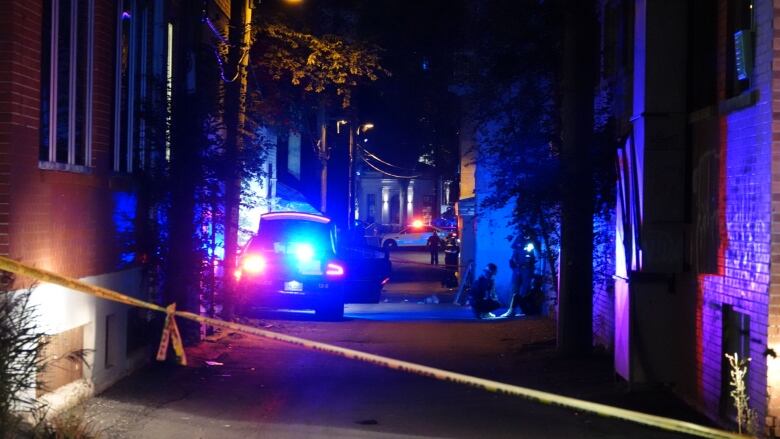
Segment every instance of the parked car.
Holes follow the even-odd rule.
[[[245,246],[239,258],[239,266],[236,272],[241,307],[239,311],[245,313],[257,306],[297,309],[314,309],[318,317],[326,319],[339,319],[343,317],[344,303],[352,301],[359,302],[378,301],[382,286],[389,277],[389,262],[379,255],[382,262],[372,260],[371,255],[345,251],[339,255],[335,229],[330,219],[319,215],[295,212],[275,212],[261,216],[258,231]]]
[[[346,265],[348,274],[344,280],[345,296],[346,303],[379,303],[384,285],[390,280],[392,268],[391,262],[383,252],[369,246],[339,246],[337,252],[338,256]]]
[[[390,233],[383,235],[381,245],[383,248],[392,250],[398,247],[422,247],[427,245],[428,239],[434,232],[442,239],[446,236],[445,232],[433,226],[409,226],[398,232]]]

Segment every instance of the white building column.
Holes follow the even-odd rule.
[[[407,190],[406,204],[407,214],[407,218],[412,219],[414,218],[414,180],[410,180]]]
[[[403,184],[399,181],[398,185],[399,191],[399,223],[402,227],[406,225],[407,221],[406,220],[406,192]]]
[[[389,187],[383,186],[381,190],[381,196],[382,202],[381,206],[380,223],[383,224],[389,224],[389,208],[390,192]]]

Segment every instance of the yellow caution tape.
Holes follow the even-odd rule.
[[[428,268],[449,271],[453,271],[453,269],[461,269],[467,267],[468,264],[453,265],[441,264],[433,264],[406,259],[400,258],[392,258],[391,262],[395,264],[424,266]]]
[[[106,299],[130,305],[161,312],[166,314],[166,324],[163,335],[167,351],[166,329],[173,342],[174,348],[181,364],[186,364],[186,359],[174,318],[177,316],[209,325],[336,355],[349,359],[361,361],[387,368],[419,375],[440,380],[463,384],[489,391],[509,395],[519,396],[537,402],[554,405],[644,425],[664,430],[678,432],[700,437],[724,439],[748,437],[739,434],[692,423],[601,404],[458,373],[328,344],[274,332],[246,325],[205,317],[187,311],[176,311],[174,304],[167,308],[140,300],[120,293],[43,270],[34,268],[0,255],[0,269],[58,285]]]

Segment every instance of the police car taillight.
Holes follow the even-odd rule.
[[[257,274],[261,273],[265,271],[266,265],[266,261],[262,256],[258,255],[248,255],[243,258],[241,266],[243,271],[252,274]]]
[[[326,265],[326,269],[325,274],[328,276],[343,276],[344,274],[344,268],[340,264],[334,263],[329,263]]]

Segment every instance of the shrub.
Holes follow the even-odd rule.
[[[37,384],[37,377],[43,367],[43,361],[40,354],[45,344],[42,330],[36,325],[34,308],[29,301],[33,288],[13,292],[9,291],[14,280],[13,276],[8,273],[0,272],[0,439],[15,437],[21,427],[24,414],[32,414],[36,410],[35,391]]]

